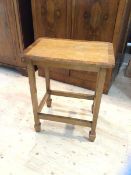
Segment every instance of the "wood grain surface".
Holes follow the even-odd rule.
[[[113,47],[112,43],[104,42],[91,42],[77,41],[61,39],[52,39],[44,38],[40,38],[35,42],[30,47],[25,50],[25,57],[31,58],[32,60],[39,61],[50,61],[48,62],[54,61],[58,62],[58,64],[65,61],[69,64],[83,64],[100,66],[102,67],[109,68],[113,67],[115,63],[114,60]]]

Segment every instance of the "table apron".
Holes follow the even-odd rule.
[[[99,72],[99,71],[101,67],[99,65],[99,67],[95,65],[88,65],[84,64],[82,65],[80,64],[81,65],[76,64],[78,65],[74,64],[73,65],[71,64],[63,63],[51,62],[53,61],[49,62],[47,62],[41,61],[43,62],[39,61],[41,62],[37,61],[32,61],[32,64],[35,65],[42,67],[46,67],[51,68],[49,67],[60,68],[73,70],[84,71],[95,72]]]

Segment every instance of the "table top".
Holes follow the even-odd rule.
[[[40,38],[37,40],[24,51],[24,55],[25,61],[28,59],[35,61],[44,61],[49,62],[54,61],[58,63],[58,64],[62,62],[70,64],[76,64],[80,65],[80,64],[96,66],[104,68],[110,68],[114,67],[115,63],[114,53],[113,48],[113,44],[108,42],[90,41],[68,40],[70,39],[58,39],[44,38]]]

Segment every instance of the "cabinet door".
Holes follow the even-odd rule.
[[[34,22],[35,37],[37,38],[42,36],[51,37],[62,38],[66,38],[70,37],[71,23],[71,19],[70,12],[72,12],[68,9],[71,9],[70,0],[68,0],[68,2],[67,4],[67,0],[32,0],[32,7]]]
[[[72,38],[76,39],[93,40],[105,41],[112,42],[115,24],[117,14],[118,6],[120,0],[75,0],[75,3],[73,7],[73,24],[72,29],[73,27],[72,34]]]
[[[8,64],[15,65],[16,63],[16,58],[15,60],[16,56],[16,48],[14,48],[14,43],[12,39],[12,36],[13,34],[11,30],[11,25],[13,25],[13,23],[14,22],[10,21],[11,16],[9,15],[14,15],[10,13],[11,11],[10,7],[11,9],[12,7],[10,1],[9,2],[5,0],[1,0],[0,3],[0,62]],[[15,36],[13,39],[15,40]]]

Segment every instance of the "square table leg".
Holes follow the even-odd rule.
[[[45,73],[46,87],[46,91],[49,95],[49,96],[46,103],[47,103],[47,107],[51,107],[51,103],[52,101],[50,91],[50,82],[49,69],[47,66],[45,69]]]
[[[98,73],[97,81],[96,86],[95,96],[93,106],[93,110],[92,108],[93,114],[93,120],[91,130],[89,134],[89,139],[90,141],[94,141],[96,136],[96,128],[97,122],[99,111],[101,100],[102,95],[103,91],[104,84],[105,80],[106,73],[106,69],[101,68]]]
[[[36,131],[36,132],[40,132],[41,130],[41,125],[40,120],[38,114],[38,104],[37,93],[36,80],[35,73],[35,69],[34,65],[30,62],[27,64],[27,68],[29,79],[30,90],[32,102],[33,111],[35,124],[34,127]]]

